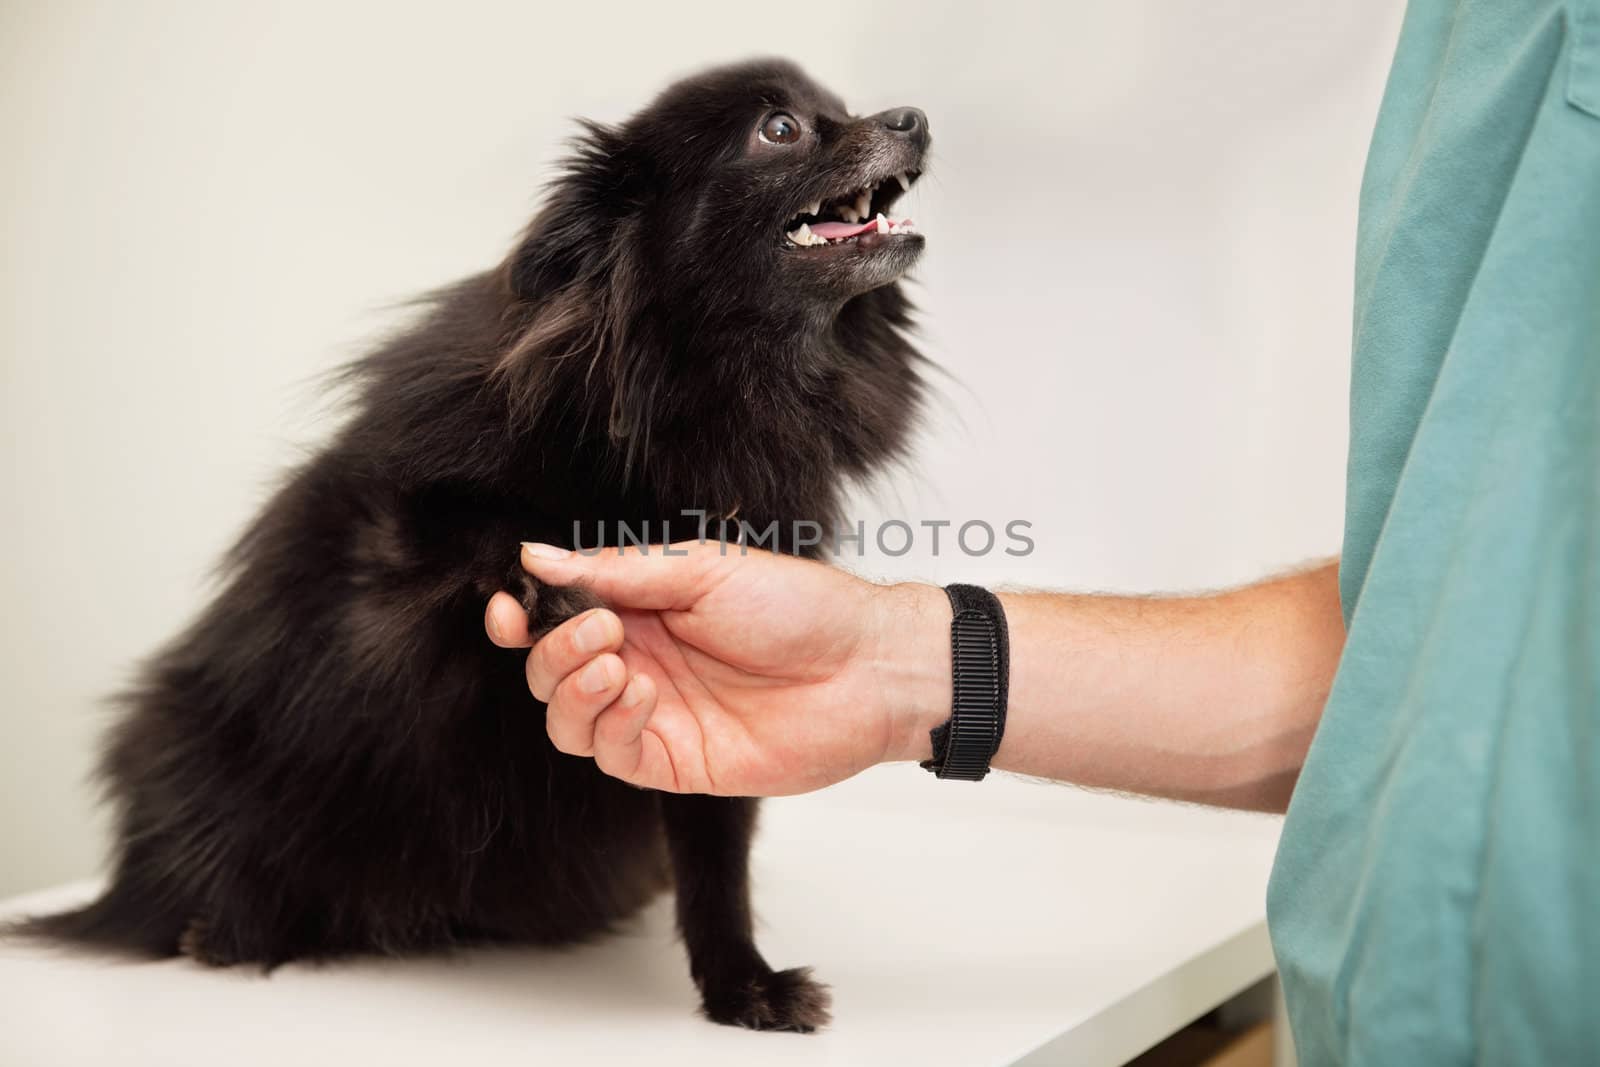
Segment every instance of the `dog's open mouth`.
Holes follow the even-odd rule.
[[[803,207],[785,226],[786,240],[797,247],[815,247],[859,243],[880,244],[880,238],[893,235],[914,236],[919,233],[911,219],[891,216],[888,212],[895,201],[914,184],[921,172],[907,170],[835,197],[817,200]]]

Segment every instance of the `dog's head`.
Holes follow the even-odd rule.
[[[863,117],[852,115],[839,98],[784,60],[763,60],[716,69],[674,84],[644,110],[616,128],[590,124],[564,174],[507,267],[513,292],[536,301],[575,284],[598,288],[624,274],[636,285],[648,279],[652,297],[662,306],[692,309],[695,318],[758,313],[764,322],[836,312],[848,299],[898,280],[916,261],[925,242],[910,220],[894,217],[893,205],[925,169],[930,141],[927,117],[916,108],[900,107]]]
[[[549,413],[573,421],[579,434],[604,427],[625,472],[650,464],[656,485],[679,485],[685,499],[755,507],[750,481],[777,484],[780,469],[822,485],[876,469],[903,450],[922,394],[917,355],[905,335],[911,309],[897,282],[919,257],[924,241],[910,220],[894,217],[894,204],[925,170],[930,141],[926,116],[905,106],[860,118],[789,62],[766,60],[720,68],[679,82],[617,127],[586,124],[584,135],[518,247],[495,275],[501,337],[495,368],[521,413],[534,421]],[[709,439],[731,446],[724,450],[700,448]],[[674,457],[701,457],[687,467]]]

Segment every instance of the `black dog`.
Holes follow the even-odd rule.
[[[79,911],[29,920],[24,933],[223,965],[364,952],[407,953],[489,941],[555,944],[595,935],[673,882],[692,971],[710,1019],[762,1029],[810,1030],[828,1021],[828,993],[802,969],[772,971],[753,943],[746,865],[757,805],[750,799],[660,795],[634,789],[551,747],[517,653],[494,649],[481,632],[485,599],[503,587],[519,592],[538,633],[588,605],[581,592],[535,586],[516,563],[521,540],[572,544],[577,530],[685,526],[684,511],[737,515],[758,531],[779,520],[779,548],[791,550],[792,522],[837,520],[842,486],[902,453],[921,398],[918,357],[905,338],[910,307],[896,283],[918,257],[924,240],[885,212],[924,167],[929,127],[915,108],[858,118],[789,63],[765,61],[719,69],[678,83],[621,127],[590,126],[524,238],[501,266],[434,294],[420,323],[349,369],[355,413],[333,443],[292,475],[231,552],[226,587],[194,626],[150,663],[106,747],[101,772],[118,819],[114,876],[102,897]]]

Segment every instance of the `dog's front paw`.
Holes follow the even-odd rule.
[[[810,968],[804,967],[774,972],[766,969],[735,979],[730,978],[707,981],[703,990],[703,1011],[714,1022],[756,1029],[808,1033],[827,1025],[831,1018],[830,1009],[831,997],[827,986],[812,979]]]
[[[530,636],[536,641],[561,623],[591,608],[603,606],[599,598],[582,586],[555,586],[544,583],[523,571],[519,566],[511,577],[511,590],[518,598],[527,615]]]

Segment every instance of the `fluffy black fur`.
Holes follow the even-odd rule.
[[[632,788],[551,747],[519,653],[493,648],[481,632],[485,599],[501,587],[519,592],[540,631],[589,604],[582,592],[536,587],[517,565],[519,541],[573,542],[574,522],[685,527],[684,508],[766,523],[836,518],[843,485],[902,453],[921,391],[899,279],[921,250],[921,237],[875,237],[824,248],[798,248],[783,235],[804,207],[882,181],[874,211],[900,193],[893,174],[922,170],[928,126],[903,111],[858,119],[789,63],[762,60],[685,79],[620,127],[590,125],[521,242],[499,267],[434,294],[419,322],[349,370],[355,411],[334,442],[293,474],[234,548],[220,595],[189,630],[150,662],[109,739],[100,769],[117,818],[114,872],[104,896],[78,911],[29,920],[24,933],[159,956],[182,952],[209,964],[263,964],[357,952],[410,953],[485,941],[555,944],[595,935],[672,883],[692,971],[710,1019],[759,1028],[810,1030],[827,1021],[828,995],[803,969],[773,972],[754,945],[745,869],[756,812],[754,800],[661,795]],[[776,145],[758,132],[775,110],[793,115],[804,135]]]

